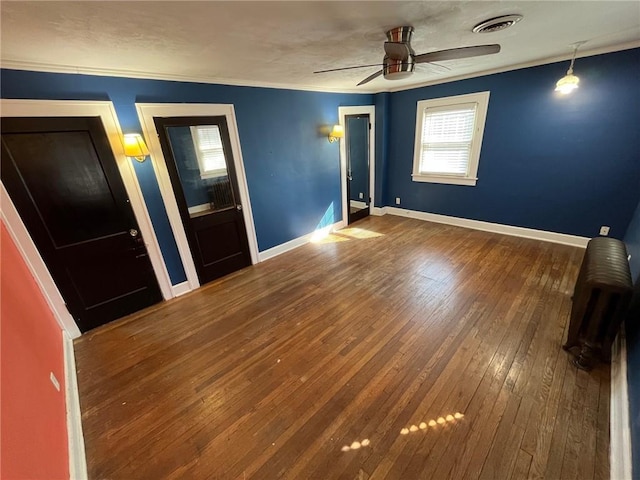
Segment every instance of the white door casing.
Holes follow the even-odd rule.
[[[125,157],[122,141],[122,133],[112,101],[23,100],[1,99],[0,104],[1,117],[100,117],[121,176],[133,211],[143,236],[152,265],[163,297],[169,299],[174,297],[169,276],[142,194],[131,160]],[[41,289],[54,315],[62,328],[73,338],[79,337],[80,332],[74,320],[69,313],[60,293],[8,195],[2,185],[2,218]]]
[[[182,284],[173,287],[176,294],[186,293],[200,286],[195,266],[166,165],[166,160],[163,155],[153,117],[217,116],[225,116],[227,122],[232,152],[239,188],[239,193],[248,241],[252,264],[258,263],[258,247],[248,188],[240,144],[234,108],[232,104],[157,104],[135,103],[139,118],[151,155],[152,164],[156,175],[165,207],[187,278],[186,285]]]
[[[369,120],[371,127],[369,133],[369,193],[371,200],[369,203],[369,214],[373,215],[375,199],[375,106],[353,106],[349,107],[339,107],[339,123],[346,127],[345,118],[348,115],[369,115]],[[340,168],[341,182],[343,219],[344,225],[348,225],[348,214],[347,181],[346,168],[347,164],[346,145],[346,136],[340,140]]]

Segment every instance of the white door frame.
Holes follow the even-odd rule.
[[[369,115],[369,120],[371,127],[369,134],[369,193],[371,200],[369,204],[369,215],[373,215],[375,199],[375,106],[353,106],[349,107],[339,107],[339,123],[345,127],[345,137],[340,140],[340,167],[342,198],[342,209],[344,226],[348,225],[349,202],[347,196],[347,181],[346,168],[347,164],[346,147],[346,128],[345,117],[348,115]]]
[[[217,116],[225,116],[227,122],[231,144],[232,153],[239,187],[239,192],[245,224],[252,264],[258,263],[258,247],[248,188],[240,144],[234,108],[233,104],[179,104],[135,103],[141,125],[150,150],[152,163],[158,182],[165,207],[187,278],[186,285],[182,284],[174,287],[179,295],[195,289],[200,286],[195,266],[166,165],[166,160],[163,155],[153,117]]]
[[[122,141],[122,134],[112,102],[107,101],[25,100],[0,99],[1,117],[93,117],[100,116],[135,216],[144,239],[157,280],[164,298],[169,299],[174,297],[169,276],[140,188],[131,160],[125,157]],[[80,332],[75,321],[68,312],[65,303],[46,266],[27,231],[3,185],[2,188],[2,218],[42,291],[60,326],[73,338],[80,336]]]

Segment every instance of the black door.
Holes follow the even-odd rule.
[[[348,223],[350,224],[369,215],[370,198],[369,183],[369,136],[370,130],[369,115],[346,115],[345,120],[346,127],[345,132],[347,163],[347,183],[348,215]]]
[[[251,265],[248,242],[226,120],[224,116],[208,117],[190,117],[154,118],[162,149],[200,283],[203,284],[242,268]]]
[[[2,137],[1,178],[16,208],[48,268],[70,312],[83,332],[161,301],[162,297],[150,261],[100,118],[2,118]]]

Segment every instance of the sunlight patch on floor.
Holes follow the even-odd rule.
[[[370,440],[368,439],[364,439],[360,442],[356,441],[352,442],[352,444],[343,446],[340,451],[346,452],[352,450],[356,450],[370,445]]]
[[[435,429],[439,426],[442,426],[449,423],[455,423],[459,420],[464,419],[464,414],[457,412],[455,414],[451,414],[444,416],[439,417],[436,419],[432,419],[427,422],[422,422],[418,425],[413,424],[409,427],[402,428],[400,432],[401,435],[407,435],[422,430],[426,430],[430,427]]]
[[[353,240],[367,239],[380,237],[384,235],[373,231],[359,228],[346,228],[332,232],[327,232],[323,235],[318,235],[314,234],[311,239],[311,242],[320,244],[335,243]]]

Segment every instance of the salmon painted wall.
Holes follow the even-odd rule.
[[[3,480],[34,479],[69,479],[68,441],[67,437],[62,332],[51,312],[41,292],[5,226],[1,224],[0,231],[0,311],[1,325],[0,329],[1,383],[1,455],[0,476]],[[54,373],[60,383],[61,391],[56,390],[50,380],[50,371]]]

